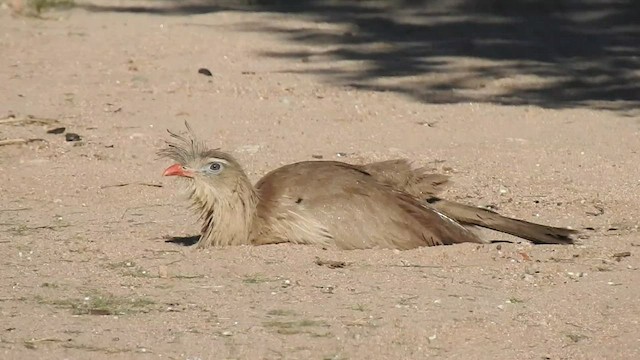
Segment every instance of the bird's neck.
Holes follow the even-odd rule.
[[[231,189],[217,189],[210,187],[203,187],[195,186],[191,188],[194,205],[200,211],[203,222],[202,232],[198,247],[205,248],[211,246],[224,246],[250,244],[250,235],[256,215],[258,196],[248,178],[239,180],[236,187]]]

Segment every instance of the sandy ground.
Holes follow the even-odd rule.
[[[203,11],[195,14],[135,11],[118,12],[81,8],[46,13],[43,19],[15,15],[4,5],[0,14],[0,139],[33,139],[26,144],[0,146],[0,358],[7,359],[365,359],[640,359],[640,196],[640,118],[637,113],[586,105],[566,107],[512,106],[490,101],[421,101],[400,91],[378,91],[349,84],[333,74],[350,74],[368,66],[367,60],[331,58],[327,43],[293,42],[290,31],[319,30],[328,33],[345,31],[342,25],[274,12]],[[448,198],[496,208],[506,215],[585,230],[577,246],[534,246],[520,242],[428,248],[402,252],[385,250],[341,251],[289,245],[199,250],[164,241],[169,237],[197,235],[198,225],[174,179],[160,177],[168,162],[155,156],[169,128],[180,131],[185,119],[214,146],[234,152],[253,179],[282,164],[319,157],[357,162],[403,157],[452,175],[455,184],[445,193]],[[531,80],[531,75],[504,75],[466,93],[469,99],[487,97]],[[455,78],[447,72],[402,75],[396,83],[438,83]],[[490,60],[457,57],[448,63],[453,69]],[[81,141],[65,141],[65,134],[47,134],[57,126],[81,136]],[[316,259],[346,262],[341,268],[316,265]],[[159,3],[122,2],[110,4],[154,7]],[[197,74],[201,66],[211,70],[213,77]],[[516,240],[486,232],[488,238]],[[389,77],[370,82],[393,83]],[[287,57],[275,53],[308,54]],[[282,31],[264,31],[277,25]]]

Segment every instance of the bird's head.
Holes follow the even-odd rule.
[[[163,176],[178,176],[190,180],[197,195],[203,195],[207,193],[220,194],[237,190],[239,182],[247,182],[247,178],[240,164],[230,155],[216,149],[208,149],[205,143],[197,139],[189,124],[185,123],[189,134],[185,137],[169,131],[174,141],[168,141],[165,148],[161,149],[158,154],[163,157],[169,158],[176,162],[164,171]]]

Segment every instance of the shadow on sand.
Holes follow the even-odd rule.
[[[607,109],[627,113],[638,108],[640,98],[640,0],[449,0],[329,1],[299,0],[191,1],[163,0],[151,2],[149,6],[83,6],[90,11],[148,13],[164,15],[188,15],[230,10],[277,13],[303,18],[323,25],[293,29],[278,22],[244,25],[243,30],[277,33],[289,42],[304,45],[299,51],[262,53],[262,56],[298,59],[308,64],[302,72],[320,74],[328,82],[376,91],[391,91],[401,93],[425,103],[483,102],[512,105],[530,104],[550,108],[588,107],[595,109]],[[331,66],[350,61],[358,66]],[[321,56],[310,46],[322,49]]]
[[[183,246],[192,246],[196,244],[200,239],[200,235],[195,235],[193,236],[169,236],[165,237],[165,242]]]

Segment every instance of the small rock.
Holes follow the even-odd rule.
[[[621,252],[613,254],[612,256],[615,260],[615,261],[619,262],[623,259],[621,258],[629,257],[631,256],[631,252],[627,251],[623,252]]]
[[[200,68],[199,70],[198,68],[198,73],[209,77],[213,76],[211,71],[209,69],[205,68]]]
[[[79,141],[81,140],[81,136],[75,133],[74,133],[69,132],[65,134],[65,140],[68,142],[74,142]]]
[[[329,285],[327,286],[321,286],[320,289],[321,292],[327,294],[333,294],[335,289],[335,286]]]
[[[422,126],[424,126],[432,128],[437,124],[437,121],[428,122],[426,121],[419,121],[415,123]]]
[[[567,272],[567,275],[574,280],[576,280],[585,276],[585,273],[583,272]]]
[[[518,252],[518,253],[522,258],[525,261],[531,261],[531,259],[529,255],[527,253],[523,252]]]
[[[312,158],[317,159],[323,159],[323,155],[314,154],[313,153]]]
[[[47,131],[48,134],[62,134],[67,129],[64,127],[56,127],[58,128],[54,128]]]

